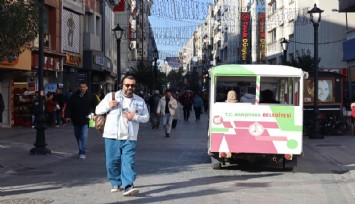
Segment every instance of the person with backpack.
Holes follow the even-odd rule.
[[[144,99],[134,93],[137,84],[136,77],[129,75],[122,78],[122,89],[116,92],[115,95],[114,100],[112,100],[112,93],[107,94],[104,98],[98,105],[95,112],[98,115],[107,114],[103,134],[105,146],[107,176],[112,186],[111,191],[112,193],[120,191],[121,187],[123,188],[123,196],[133,196],[138,194],[139,190],[133,185],[136,178],[135,163],[135,159],[138,135],[140,123],[145,123],[149,121],[149,113]]]

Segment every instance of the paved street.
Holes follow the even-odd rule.
[[[149,124],[143,124],[140,131],[136,166],[138,175],[135,185],[141,190],[138,197],[123,197],[121,193],[110,193],[110,185],[107,181],[105,172],[103,140],[95,129],[91,129],[89,137],[89,148],[86,161],[78,159],[77,149],[71,125],[58,128],[51,128],[46,130],[46,139],[48,146],[52,151],[52,155],[30,155],[29,151],[33,146],[35,139],[35,129],[26,128],[0,129],[0,178],[1,194],[0,203],[97,203],[242,203],[284,204],[289,203],[330,203],[355,203],[355,136],[345,136],[339,137],[329,136],[322,140],[310,140],[305,137],[304,156],[299,161],[298,167],[291,172],[285,172],[280,168],[274,168],[269,165],[262,167],[227,167],[220,170],[212,170],[207,152],[207,115],[202,113],[201,122],[195,122],[191,117],[189,122],[179,121],[177,129],[172,131],[170,138],[165,138],[163,130],[152,130]]]

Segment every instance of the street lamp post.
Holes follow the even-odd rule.
[[[44,103],[44,86],[43,82],[44,56],[44,40],[43,42],[44,36],[44,0],[38,0],[39,4],[39,42],[38,53],[39,57],[38,62],[38,85],[40,93],[37,106],[38,111],[36,114],[36,126],[35,124],[36,132],[36,140],[34,145],[35,147],[30,150],[31,155],[32,154],[39,155],[43,155],[50,154],[51,150],[45,147],[47,146],[47,145],[45,141],[45,129],[47,128],[45,122],[45,116],[43,107]]]
[[[112,29],[112,30],[114,33],[116,39],[117,51],[117,90],[119,90],[119,88],[121,77],[121,69],[120,50],[121,50],[120,47],[122,37],[125,30],[118,25],[120,24],[117,24],[115,28]]]
[[[286,64],[287,52],[289,42],[290,41],[286,40],[286,38],[283,38],[280,43],[281,43],[281,47],[283,51],[283,62],[284,66]]]
[[[154,51],[154,62],[153,77],[153,88],[152,92],[153,91],[155,90],[155,86],[157,81],[157,61],[159,57],[158,56],[158,51],[156,48]]]
[[[310,19],[313,24],[314,30],[314,110],[313,108],[314,118],[313,123],[312,134],[310,135],[310,139],[324,139],[324,137],[321,133],[320,128],[320,117],[318,103],[318,31],[319,25],[321,18],[321,13],[324,11],[320,9],[314,3],[314,8],[307,12],[310,14]]]

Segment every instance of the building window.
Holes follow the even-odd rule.
[[[95,21],[96,25],[96,36],[101,37],[101,33],[102,27],[101,29],[102,25],[101,27],[101,21],[99,16],[96,16],[96,23]]]
[[[85,17],[85,32],[88,33],[94,33],[94,16],[92,15],[88,15],[88,13]]]
[[[43,24],[44,33],[49,33],[49,15],[48,17],[49,13],[49,8],[47,7],[45,7],[44,12],[44,26]]]
[[[274,2],[271,2],[271,13],[275,13],[277,8],[276,1],[272,1]]]
[[[271,43],[276,42],[276,29],[274,29],[269,32]]]

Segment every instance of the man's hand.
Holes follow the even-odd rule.
[[[128,121],[134,120],[133,119],[135,115],[135,112],[130,112],[129,110],[129,112],[123,115]]]
[[[117,106],[118,102],[115,100],[113,100],[109,102],[109,106],[110,108],[115,107]]]

